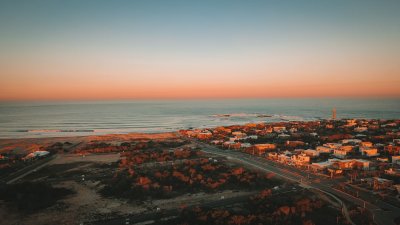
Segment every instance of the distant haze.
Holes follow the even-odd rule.
[[[199,1],[154,0],[132,1],[71,0],[61,1],[0,1],[0,100],[119,99],[179,99],[202,98],[253,98],[276,97],[400,97],[400,1],[345,0],[331,1],[241,1],[237,0]]]

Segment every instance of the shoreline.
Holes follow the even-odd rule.
[[[62,137],[52,137],[30,138],[8,139],[0,139],[0,153],[5,153],[13,151],[24,152],[30,152],[40,150],[41,147],[45,147],[58,142],[66,143],[64,142],[76,143],[83,142],[88,143],[94,141],[111,141],[120,142],[138,140],[161,140],[178,137],[178,131],[174,132],[152,133],[140,133],[118,134],[94,135],[84,136]]]

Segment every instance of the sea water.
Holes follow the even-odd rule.
[[[120,101],[91,101],[37,102],[0,102],[0,138],[22,138],[68,136],[94,135],[116,133],[145,132],[167,132],[181,129],[213,127],[223,125],[243,124],[253,122],[304,121],[326,119],[332,117],[332,109],[336,108],[338,118],[400,119],[400,99],[320,99],[245,99],[213,100],[200,100]]]

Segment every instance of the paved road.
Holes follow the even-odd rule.
[[[41,159],[38,160],[32,164],[27,166],[16,172],[10,175],[9,177],[5,178],[5,180],[6,184],[10,184],[14,183],[19,180],[28,175],[41,169],[51,163],[51,161],[59,157],[57,156],[59,155],[55,154],[48,157]],[[81,144],[83,143],[81,142],[78,143],[71,146],[67,149],[68,151],[71,150]]]
[[[337,201],[344,206],[344,213],[347,218],[348,215],[345,204],[339,199],[344,199],[360,206],[365,207],[373,214],[374,220],[378,225],[394,225],[394,219],[400,215],[400,209],[396,207],[381,201],[373,201],[372,203],[370,198],[366,199],[357,198],[339,190],[333,188],[331,184],[335,184],[334,180],[325,179],[317,175],[307,173],[306,171],[302,171],[292,167],[281,165],[278,166],[274,163],[268,160],[258,157],[253,156],[237,151],[223,150],[207,144],[196,141],[194,142],[201,146],[203,151],[221,156],[225,156],[229,159],[266,171],[271,172],[287,180],[299,183],[301,186],[315,189],[338,197]]]
[[[34,164],[26,167],[17,172],[18,175],[6,181],[6,184],[11,184],[34,172],[37,171],[46,166],[53,160],[57,158],[59,156],[55,155],[53,155],[46,158],[42,159]]]

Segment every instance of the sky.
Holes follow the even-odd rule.
[[[175,0],[134,0],[130,1],[74,0],[36,0],[0,0],[0,100],[161,99],[223,98],[328,97],[400,97],[400,0],[341,0],[333,1],[307,0],[287,1],[203,0],[199,1]]]

